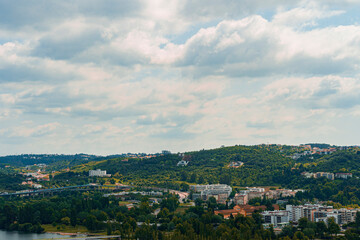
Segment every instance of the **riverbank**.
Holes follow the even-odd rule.
[[[89,235],[85,233],[74,233],[60,232],[47,232],[45,233],[56,234],[66,236],[72,236],[85,235]]]
[[[55,239],[59,238],[59,236],[58,234],[48,233],[43,233],[39,234],[35,233],[26,233],[15,231],[8,231],[0,230],[0,239],[13,240],[20,240],[39,239]]]
[[[65,236],[85,236],[83,235],[89,236],[106,235],[106,232],[102,231],[103,232],[99,232],[93,233],[95,232],[89,232],[87,228],[84,226],[76,225],[75,227],[70,225],[71,226],[65,225],[60,225],[54,226],[51,224],[42,224],[44,225],[40,225],[44,228],[44,232],[53,234],[57,234]]]
[[[51,224],[44,224],[42,225],[41,225],[44,229],[45,232],[52,233],[66,233],[67,235],[70,234],[86,234],[88,233],[88,229],[87,228],[83,226],[77,225],[75,227],[70,225],[58,225],[54,226]]]

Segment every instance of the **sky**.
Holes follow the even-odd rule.
[[[358,145],[360,132],[360,14],[360,0],[319,0],[305,1],[283,0],[165,0],[61,0],[20,0],[14,1],[0,0],[0,155],[31,153],[87,153],[103,155],[132,152],[156,153],[166,149],[175,152],[214,148],[239,144],[248,145],[267,143],[296,145],[304,143],[317,142],[341,145]]]

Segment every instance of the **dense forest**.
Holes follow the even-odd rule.
[[[25,189],[25,187],[21,185],[22,181],[26,180],[25,179],[22,175],[16,174],[11,174],[0,172],[0,190],[20,190]]]
[[[272,180],[274,175],[280,175],[295,164],[292,159],[284,156],[278,152],[271,151],[255,147],[237,146],[229,147],[203,151],[184,153],[189,161],[188,166],[182,168],[176,165],[183,158],[177,154],[166,155],[147,159],[128,159],[120,158],[103,161],[89,167],[85,164],[73,168],[74,171],[82,172],[97,168],[102,169],[128,183],[132,183],[136,182],[137,185],[144,185],[149,184],[154,185],[169,186],[176,185],[180,181],[192,183],[224,183],[236,186],[246,186],[273,185],[278,183]],[[240,161],[245,164],[239,168],[232,168],[228,165],[234,161]]]
[[[3,165],[7,164],[13,166],[23,167],[27,165],[40,164],[55,165],[59,165],[63,166],[70,165],[72,166],[96,160],[100,157],[94,155],[80,154],[71,155],[47,154],[24,154],[22,155],[18,155],[0,156],[0,164]]]
[[[78,193],[64,194],[59,196],[43,199],[34,199],[24,202],[23,198],[10,201],[0,200],[0,229],[17,230],[28,232],[42,232],[46,226],[51,225],[60,229],[66,226],[76,226],[80,225],[86,227],[88,231],[96,233],[121,235],[125,239],[253,239],[297,239],[330,238],[339,232],[340,227],[333,221],[327,226],[323,223],[311,223],[305,218],[300,221],[298,227],[287,226],[280,234],[276,236],[273,227],[263,229],[261,214],[254,212],[250,218],[239,215],[226,220],[220,215],[214,215],[214,209],[218,207],[212,199],[206,202],[197,201],[195,206],[186,208],[185,211],[178,211],[179,202],[176,196],[166,194],[160,204],[150,204],[147,197],[138,196],[139,206],[129,209],[124,206],[119,205],[119,199],[114,197],[105,197],[100,194]],[[345,234],[346,239],[357,239],[352,237],[357,236],[360,228],[360,217]],[[154,213],[155,209],[159,209],[158,214]]]

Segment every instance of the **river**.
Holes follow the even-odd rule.
[[[41,234],[31,233],[22,233],[15,231],[6,231],[0,230],[0,239],[3,240],[23,240],[42,239],[49,239],[53,238],[56,239],[60,238],[65,237],[57,234],[45,233]]]

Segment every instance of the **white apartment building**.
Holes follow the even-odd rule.
[[[111,175],[112,174],[108,174],[107,175],[106,170],[96,169],[98,170],[89,170],[89,176],[92,177],[94,176],[99,177],[110,177]]]
[[[304,217],[304,212],[303,210],[304,206],[300,206],[286,205],[286,210],[289,211],[289,220],[293,222],[298,222],[299,219],[303,217]]]
[[[279,210],[275,211],[265,211],[260,214],[262,215],[265,225],[269,225],[271,224],[275,227],[281,226],[289,224],[290,219],[289,218],[289,211],[283,210]]]

